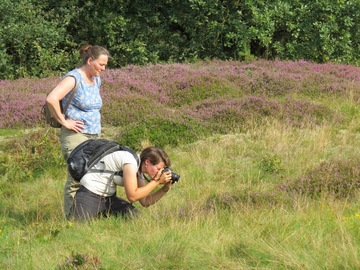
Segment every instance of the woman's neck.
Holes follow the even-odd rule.
[[[94,83],[94,77],[91,73],[87,67],[88,66],[83,66],[79,68],[82,73],[84,76],[84,78],[87,83],[92,84]]]

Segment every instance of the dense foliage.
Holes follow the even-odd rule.
[[[109,67],[116,68],[130,64],[139,64],[181,62],[207,59],[240,60],[258,58],[292,60],[303,59],[320,63],[329,61],[348,64],[359,64],[360,46],[360,4],[359,0],[337,1],[322,0],[314,1],[303,0],[291,1],[276,0],[270,1],[252,0],[232,1],[214,0],[210,1],[196,0],[176,1],[172,0],[146,1],[131,0],[103,1],[74,0],[70,1],[19,0],[15,1],[3,0],[0,4],[1,19],[0,24],[0,78],[43,77],[64,72],[76,65],[79,46],[84,43],[99,44],[108,48],[113,57]]]

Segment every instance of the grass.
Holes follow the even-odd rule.
[[[11,196],[5,196],[2,201],[3,210],[1,214],[1,244],[2,266],[7,269],[114,269],[308,269],[321,269],[356,268],[360,263],[358,259],[360,230],[358,226],[360,222],[357,197],[350,200],[333,200],[325,196],[317,200],[299,195],[288,199],[285,194],[277,194],[278,198],[265,196],[276,192],[276,186],[280,179],[299,175],[317,165],[319,160],[339,157],[337,150],[358,145],[358,141],[346,137],[347,147],[342,146],[345,136],[333,136],[329,126],[310,130],[294,130],[277,123],[268,123],[267,126],[255,127],[247,133],[237,133],[221,136],[216,136],[181,147],[167,149],[174,162],[174,169],[181,174],[181,179],[165,199],[148,209],[141,209],[144,215],[137,221],[126,221],[114,218],[95,221],[88,224],[74,224],[63,221],[61,217],[62,186],[65,180],[64,174],[60,177],[45,175],[35,182],[12,185]],[[223,195],[227,193],[238,200],[228,202]],[[258,196],[256,201],[248,199],[257,192]],[[212,198],[215,205],[208,205]],[[74,260],[80,261],[76,268]],[[281,162],[268,162],[272,159]]]
[[[172,160],[174,171],[181,175],[179,183],[158,203],[146,209],[135,203],[142,214],[140,218],[132,221],[113,218],[96,220],[89,223],[72,223],[64,220],[62,214],[62,192],[66,177],[65,165],[61,158],[56,130],[38,127],[24,132],[18,129],[1,130],[0,185],[0,269],[15,269],[356,269],[360,268],[360,226],[359,196],[360,126],[357,94],[324,97],[311,88],[311,98],[297,96],[297,100],[305,99],[310,103],[316,103],[328,108],[342,119],[340,123],[335,118],[302,118],[294,126],[283,119],[272,116],[247,118],[245,128],[238,123],[233,126],[232,132],[211,134],[186,143],[163,145]],[[105,125],[104,137],[116,137],[124,129],[120,126]],[[151,144],[151,140],[144,140],[138,143],[144,146]],[[119,195],[124,196],[123,190],[119,188]],[[273,90],[275,82],[270,79]]]

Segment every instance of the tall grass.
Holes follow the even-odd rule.
[[[308,130],[297,130],[274,122],[255,127],[247,132],[213,137],[180,147],[167,149],[174,162],[174,169],[181,174],[181,180],[162,201],[148,209],[142,209],[142,215],[138,220],[129,221],[113,218],[86,223],[68,223],[63,221],[61,210],[64,173],[56,177],[46,174],[35,182],[14,184],[11,188],[11,196],[3,196],[2,203],[1,224],[1,246],[2,264],[5,269],[74,269],[80,259],[78,269],[231,269],[320,269],[357,268],[359,264],[359,214],[357,197],[334,200],[325,196],[316,200],[298,194],[291,197],[279,192],[277,188],[278,183],[292,177],[298,176],[318,165],[321,159],[333,159],[343,156],[343,139],[348,142],[348,148],[360,147],[358,141],[348,137],[334,135],[329,126]]]
[[[360,172],[359,165],[360,157],[359,123],[358,94],[324,96],[314,88],[306,104],[317,103],[341,118],[340,122],[334,117],[313,118],[304,113],[294,125],[288,118],[266,115],[258,118],[255,109],[244,125],[233,125],[232,132],[207,134],[187,143],[163,145],[172,160],[174,170],[181,175],[180,180],[160,202],[146,209],[134,204],[143,213],[137,220],[125,220],[114,218],[96,220],[88,223],[73,223],[65,221],[62,214],[62,192],[66,177],[65,164],[61,157],[56,130],[42,128],[30,129],[25,132],[14,129],[1,133],[0,182],[0,268],[5,269],[356,269],[360,268],[360,219],[359,202]],[[120,126],[105,126],[104,137],[118,137]],[[153,142],[149,139],[140,142],[144,147]],[[125,197],[123,190],[119,188],[118,195]],[[339,83],[334,90],[345,88]],[[271,80],[271,90],[277,85]]]

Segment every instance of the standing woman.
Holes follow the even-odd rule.
[[[100,77],[102,71],[104,71],[110,56],[109,52],[104,48],[100,46],[85,45],[80,50],[80,55],[82,59],[81,67],[75,69],[67,73],[59,84],[51,91],[46,100],[55,118],[62,126],[60,132],[60,137],[62,153],[66,161],[71,152],[77,145],[86,140],[92,138],[98,138],[101,133],[101,119],[100,110],[102,106],[102,99],[100,95],[101,78]],[[69,173],[64,192],[64,212],[67,219],[70,217],[73,205],[75,193],[79,187],[79,183],[73,180]],[[75,90],[75,86],[78,86],[69,106],[64,115],[62,114],[59,102],[60,100],[64,108]]]

